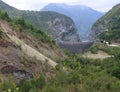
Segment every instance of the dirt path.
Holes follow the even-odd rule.
[[[111,56],[106,53],[102,51],[98,51],[98,53],[97,54],[93,54],[90,52],[85,53],[85,54],[82,56],[86,58],[97,59],[103,59],[111,57]]]
[[[0,23],[3,30],[12,41],[18,45],[21,46],[22,51],[26,53],[28,56],[33,57],[35,56],[37,60],[39,60],[44,63],[48,63],[50,66],[54,67],[58,64],[56,62],[45,56],[39,52],[28,45],[18,38],[17,36],[9,34],[10,32],[11,34],[12,30],[9,26],[9,25],[1,23]]]
[[[120,44],[115,43],[113,44],[108,45],[108,46],[113,47],[120,47]]]

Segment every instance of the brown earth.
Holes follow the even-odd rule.
[[[93,54],[90,52],[85,53],[85,54],[82,56],[86,58],[97,59],[103,59],[111,57],[111,56],[106,53],[103,51],[98,51],[97,54]]]

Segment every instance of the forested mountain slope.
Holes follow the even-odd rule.
[[[120,43],[120,4],[119,4],[115,6],[107,13],[94,24],[92,28],[94,36],[97,37],[95,36],[99,36],[100,39],[104,39],[104,40],[116,42]]]

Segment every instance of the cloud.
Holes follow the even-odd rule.
[[[120,1],[118,0],[2,0],[12,6],[22,10],[39,10],[49,3],[64,3],[72,5],[77,5],[75,4],[79,5],[83,5],[90,6],[90,7],[100,11],[107,11],[113,7],[115,5],[119,3],[120,3]]]

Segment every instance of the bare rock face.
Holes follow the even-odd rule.
[[[27,79],[31,79],[33,77],[31,73],[27,72],[24,70],[20,70],[17,68],[11,65],[7,65],[3,67],[0,69],[0,72],[3,74],[7,74],[11,73],[14,77],[21,79],[26,78]]]
[[[50,21],[46,22],[47,28],[46,27],[46,32],[52,37],[56,40],[54,41],[62,41],[60,40],[68,42],[74,42],[72,41],[76,42],[79,42],[80,41],[79,37],[77,33],[77,30],[72,20],[70,18],[69,21],[65,21],[67,20],[64,18],[56,17],[56,18]]]
[[[81,40],[84,41],[89,40],[88,35],[89,37],[90,30],[94,22],[100,18],[100,17],[104,14],[91,8],[83,5],[73,5],[61,4],[51,3],[47,5],[40,10],[43,11],[54,11],[65,15],[70,17],[74,22],[76,26]]]
[[[24,78],[29,80],[33,78],[32,74],[28,72],[27,72],[24,70],[16,70],[12,72],[13,76],[18,77],[16,78],[23,79]]]
[[[92,40],[96,40],[98,36],[103,30],[104,28],[102,24],[99,24],[96,28],[92,28],[92,30],[89,37],[91,41]]]

